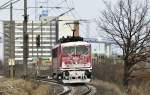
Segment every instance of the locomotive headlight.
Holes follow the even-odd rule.
[[[64,71],[65,76],[69,76],[69,72],[68,71]]]

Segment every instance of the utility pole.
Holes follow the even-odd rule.
[[[14,67],[13,69],[14,65],[13,63],[14,61],[14,33],[13,29],[14,31],[13,26],[13,16],[12,18],[13,15],[12,10],[13,6],[12,8],[12,1],[10,4],[10,43],[11,41],[10,46],[10,56],[9,60],[10,64],[9,62],[10,70],[10,77],[13,78],[14,76]]]
[[[24,71],[25,78],[27,75],[27,65],[28,59],[27,61],[28,55],[28,40],[27,27],[28,18],[27,11],[27,0],[24,0],[24,15],[23,28],[23,57]]]
[[[42,48],[43,42],[43,23],[42,20],[40,26],[41,24],[41,39],[40,43],[41,49],[41,57],[43,57],[43,46]]]
[[[59,30],[59,20],[58,22],[59,18],[54,19],[56,20],[56,24],[55,22],[56,28],[56,44],[58,42],[59,36],[58,38]]]
[[[36,40],[37,52],[37,58],[36,71],[36,75],[37,77],[40,73],[40,67],[39,64],[40,66],[39,62],[40,64],[39,53],[38,54],[39,50],[38,50],[40,46],[40,35],[38,35],[36,36]]]

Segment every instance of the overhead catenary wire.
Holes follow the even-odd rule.
[[[42,23],[42,25],[45,25],[52,21],[53,21],[64,15],[73,10],[75,9],[73,8],[71,9],[70,9],[67,11],[63,13],[52,19],[48,22]],[[36,30],[39,29],[40,26],[37,27],[32,30]]]
[[[66,0],[63,0],[63,1],[56,5],[54,6],[58,6],[64,3]]]
[[[69,5],[73,7],[76,7],[74,6],[73,5],[72,1],[74,0],[68,0]]]
[[[75,12],[76,16],[77,14],[77,17],[81,18],[81,17],[77,11],[76,10],[72,11]],[[72,7],[76,6],[75,5],[74,1],[72,0],[71,0],[72,2]]]
[[[49,10],[54,13],[53,14],[59,15],[57,14],[59,14],[61,10],[70,9],[72,8],[70,7],[64,7],[59,5],[61,5],[66,2],[64,1],[66,0],[62,0],[61,2],[56,5],[54,3],[55,2],[52,2],[52,6],[54,4],[55,6],[53,7],[56,7],[56,9]],[[59,8],[57,8],[57,7],[58,7]],[[59,12],[58,13],[58,11],[59,11]],[[64,11],[63,10],[63,12],[64,12]]]
[[[0,7],[1,8],[8,4],[11,4],[9,3],[13,1],[11,0],[2,5]]]
[[[69,4],[68,4],[67,0],[65,0],[65,2],[68,8],[69,8]],[[75,19],[77,17],[71,12],[70,12]]]
[[[13,5],[15,3],[16,3],[22,0],[11,0],[7,2],[1,6],[0,5],[0,9],[10,9],[6,7],[10,6],[11,1]],[[59,10],[63,8],[66,8],[64,7],[56,7],[56,9],[60,9]],[[75,9],[73,8],[68,7],[65,9],[71,9],[69,11]],[[20,9],[16,8],[16,9],[13,10],[22,10],[24,9]],[[65,14],[60,14],[58,17],[62,16],[63,15]],[[32,8],[31,9],[35,7],[28,7],[28,9]],[[64,3],[66,0],[63,0],[63,2]],[[62,4],[62,2],[60,3],[59,4],[59,5]],[[55,8],[53,7],[48,7],[51,8]],[[67,12],[68,13],[68,10]],[[65,12],[65,13],[66,13],[66,12]]]
[[[58,10],[63,8],[64,9],[70,9],[72,8],[64,7],[41,7],[44,8],[49,8],[54,9],[58,9]],[[20,10],[21,11],[25,9],[21,8],[13,8],[13,10]],[[28,10],[36,8],[41,8],[39,7],[28,7]],[[11,8],[4,8],[2,9],[6,9],[6,10]]]
[[[51,11],[53,13],[53,17],[54,16],[58,15],[58,11],[57,13],[53,8]]]
[[[17,8],[13,8],[13,10],[20,10],[21,11],[25,9]],[[11,8],[2,8],[7,10],[8,9],[9,10]]]
[[[46,7],[40,6],[42,7],[26,7],[30,9],[35,8],[44,8],[57,9],[63,9],[61,8],[66,9],[72,9],[68,7]]]
[[[55,14],[52,8],[51,10],[48,11],[51,12],[51,16],[55,16],[53,15]]]
[[[9,5],[10,7],[10,3],[14,4],[22,0],[11,0],[9,1],[4,4],[0,6],[0,9],[4,9],[8,7]]]
[[[76,10],[72,11],[72,13],[77,15],[75,15],[78,19],[81,18],[77,11]],[[69,4],[73,7],[75,7],[74,1],[73,0],[69,0],[67,1],[71,3]]]
[[[63,9],[58,9],[59,12],[62,12]]]
[[[52,9],[48,9],[48,13],[51,13],[51,16],[56,16],[60,14],[60,9],[64,9],[63,13],[66,9],[71,9],[71,7],[61,6],[59,5],[62,5],[65,1],[66,0],[61,0],[61,2],[59,1],[57,5],[54,1],[55,0],[52,0],[48,2],[51,2],[52,7],[44,7],[41,5],[40,7],[34,6],[36,7],[28,7],[31,8],[36,8],[34,9],[38,8],[42,8],[40,9],[45,8],[50,8]],[[49,3],[48,4],[49,6]],[[59,11],[59,12],[58,13],[58,11]]]
[[[77,11],[75,10],[70,12],[74,18],[76,18],[80,20],[76,20],[79,21],[84,22],[85,20],[80,19],[78,18],[81,18]],[[72,2],[69,0],[65,0],[67,7],[70,7],[70,5],[73,5],[71,6],[75,5],[73,1]],[[87,28],[89,30],[86,25],[86,32],[83,28],[85,28],[85,25],[84,27],[81,23],[82,27],[82,28],[79,29],[83,32],[82,34],[87,32]],[[87,25],[88,20],[86,20],[87,22],[86,21]],[[68,4],[69,2],[70,4]]]

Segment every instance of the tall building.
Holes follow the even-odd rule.
[[[29,21],[28,23],[28,27],[27,31],[29,36],[28,40],[29,42],[28,47],[29,45],[28,53],[29,51],[28,63],[32,62],[34,59],[41,58],[47,58],[51,57],[51,51],[52,47],[56,42],[57,35],[56,33],[57,29],[55,28],[57,28],[56,21],[53,21],[49,23],[46,23],[46,24],[40,21]],[[22,63],[23,57],[23,33],[22,29],[23,31],[23,26],[22,22],[16,22],[15,29],[15,39],[16,37],[15,43],[16,41],[15,46],[15,60],[21,63]],[[39,34],[40,36],[40,46],[39,49],[36,45],[36,38]]]
[[[34,59],[41,58],[47,58],[51,57],[51,49],[54,44],[55,44],[57,39],[55,38],[58,38],[56,34],[57,28],[56,30],[57,26],[56,21],[52,21],[49,23],[44,23],[41,21],[28,21],[27,31],[29,39],[28,37],[29,45],[28,43],[29,52],[28,63],[32,62]],[[15,38],[13,42],[15,42],[14,47],[15,45],[15,50],[14,48],[15,53],[14,58],[15,56],[15,63],[18,64],[22,64],[23,62],[23,22],[21,21],[15,21],[14,26],[15,31],[14,34],[14,38]],[[11,43],[10,42],[10,38],[6,36],[8,35],[6,34],[10,35],[9,28],[9,21],[4,21],[3,26],[4,24],[4,31],[5,35],[4,40],[4,59],[5,63],[8,63],[8,59],[11,51],[10,48]],[[41,47],[37,48],[36,43],[36,38],[39,34],[40,36],[40,46]]]
[[[29,42],[28,43],[29,52],[28,63],[31,63],[38,58],[51,58],[51,50],[54,45],[57,41],[57,40],[63,36],[72,36],[72,32],[70,28],[68,27],[64,27],[66,26],[65,23],[67,22],[64,20],[69,18],[67,17],[60,18],[61,21],[62,19],[65,21],[60,22],[55,20],[51,21],[54,18],[52,17],[42,17],[41,16],[40,21],[28,21],[27,27],[28,39]],[[15,63],[18,64],[22,64],[23,62],[23,21],[15,21],[13,25],[14,33],[14,38],[12,42],[14,42],[14,53]],[[4,42],[4,62],[7,63],[8,63],[8,59],[10,54],[8,53],[11,51],[7,49],[9,49],[11,44],[10,43],[10,38],[7,37],[7,33],[8,34],[10,35],[9,26],[9,21],[5,21],[3,22],[4,30],[4,34],[5,32],[4,39],[5,39]],[[40,46],[41,47],[37,48],[36,43],[36,38],[39,34],[40,36]]]

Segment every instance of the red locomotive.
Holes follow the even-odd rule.
[[[91,45],[89,43],[81,41],[68,41],[64,43],[60,43],[53,47],[52,52],[52,60],[53,74],[53,78],[57,79],[63,82],[64,83],[86,83],[90,82],[92,74],[92,67],[91,50]]]

